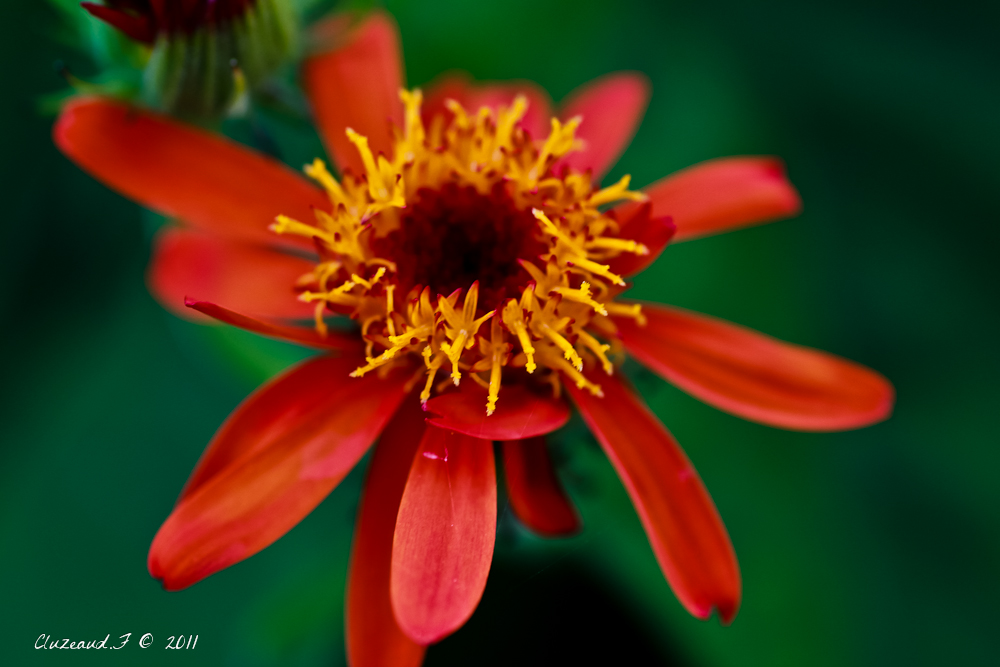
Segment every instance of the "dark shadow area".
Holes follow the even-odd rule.
[[[658,666],[690,665],[695,664],[678,649],[671,651],[669,638],[651,636],[648,626],[620,599],[581,568],[571,566],[550,568],[541,572],[524,564],[494,562],[484,597],[470,621],[453,636],[430,648],[425,665],[429,667],[470,664],[470,656],[476,656],[474,663],[478,666],[587,665],[620,664]]]

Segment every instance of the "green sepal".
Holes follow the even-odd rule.
[[[227,114],[237,108],[247,91],[257,86],[293,54],[297,45],[297,31],[296,18],[285,0],[258,0],[244,15],[222,26],[206,26],[190,34],[161,35],[154,46],[144,74],[144,98],[149,105],[173,115],[192,120],[211,120]]]

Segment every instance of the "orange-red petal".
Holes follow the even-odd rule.
[[[400,502],[413,459],[425,429],[424,417],[417,400],[405,400],[386,428],[374,450],[371,460],[355,527],[346,597],[346,646],[349,664],[353,667],[420,667],[426,649],[405,635],[398,626],[392,611],[390,599],[390,573],[393,539]]]
[[[671,216],[677,228],[674,241],[681,241],[772,221],[796,215],[801,209],[801,200],[796,190],[787,179],[783,165],[778,159],[769,157],[731,157],[706,161],[677,172],[643,189],[652,203],[654,216]]]
[[[562,105],[560,116],[564,121],[579,115],[583,119],[575,135],[586,143],[583,150],[570,153],[558,163],[556,169],[563,165],[582,171],[592,170],[594,180],[598,181],[618,159],[632,140],[645,112],[651,93],[650,83],[644,75],[636,72],[617,72],[603,76],[584,85],[572,92]]]
[[[552,103],[546,91],[533,82],[516,80],[499,82],[474,82],[464,73],[447,73],[429,85],[422,108],[422,113],[425,122],[429,127],[435,115],[442,114],[450,120],[452,115],[445,105],[446,99],[452,99],[458,102],[470,113],[475,113],[480,107],[487,107],[495,110],[501,106],[510,107],[517,95],[524,95],[528,102],[528,108],[519,124],[535,139],[543,139],[549,135],[552,112]]]
[[[175,508],[156,535],[148,557],[149,572],[169,590],[179,590],[252,555],[274,542],[302,519],[341,481],[374,441],[403,398],[404,390],[398,377],[383,380],[374,375],[358,379],[347,377],[360,360],[352,357],[316,357],[257,390],[238,407],[213,438]]]
[[[197,230],[166,226],[157,234],[150,263],[147,270],[147,283],[151,292],[164,307],[184,318],[202,321],[207,320],[185,306],[185,299],[218,303],[231,310],[266,319],[283,318],[312,319],[314,307],[299,300],[294,289],[297,279],[313,269],[313,263],[301,257],[283,253],[267,246],[224,238]]]
[[[319,333],[312,327],[276,324],[262,321],[235,312],[209,302],[188,299],[185,303],[187,307],[214,319],[261,335],[279,339],[313,348],[358,354],[362,353],[361,336],[330,331],[325,336]]]
[[[532,531],[545,536],[561,536],[575,533],[580,527],[580,519],[557,478],[543,436],[530,439],[507,441],[502,443],[506,487],[511,506],[519,519]]]
[[[654,262],[667,246],[676,231],[676,227],[669,216],[653,217],[652,212],[652,203],[646,202],[634,207],[624,209],[617,214],[620,226],[618,237],[635,241],[644,245],[649,252],[645,255],[630,253],[622,253],[608,260],[609,267],[612,272],[627,277],[641,272]]]
[[[741,599],[741,579],[735,554],[727,532],[712,500],[694,468],[674,438],[633,392],[615,376],[597,376],[605,397],[596,397],[570,383],[564,384],[577,405],[584,420],[604,449],[632,500],[662,570],[679,600],[690,613],[701,619],[707,619],[716,608],[723,623],[728,624],[735,616]]]
[[[615,319],[620,335],[629,354],[670,382],[704,402],[743,418],[776,427],[808,431],[833,431],[863,427],[887,419],[894,404],[894,388],[883,376],[857,363],[817,350],[787,343],[746,328],[707,316],[664,305],[643,303],[642,310],[649,323],[642,328],[631,320]]]
[[[546,434],[562,427],[569,420],[570,410],[565,401],[555,398],[550,394],[537,393],[521,385],[505,386],[501,389],[494,414],[486,416],[487,393],[479,386],[467,381],[459,390],[437,396],[429,400],[426,405],[427,411],[439,416],[429,418],[428,422],[436,426],[486,440],[517,440]]]
[[[222,137],[119,102],[101,98],[85,97],[68,102],[53,129],[55,144],[84,170],[112,189],[150,209],[214,233],[259,242],[310,248],[308,241],[290,237],[280,237],[267,229],[277,215],[284,214],[306,222],[313,221],[312,206],[328,207],[326,195],[302,176],[278,162]]]
[[[392,18],[386,13],[377,11],[369,15],[364,22],[348,35],[344,44],[333,50],[307,58],[303,67],[303,84],[312,105],[316,122],[328,150],[341,170],[348,168],[360,176],[364,171],[359,153],[346,134],[346,129],[351,128],[368,139],[370,148],[376,156],[381,152],[390,157],[393,144],[392,124],[402,128],[403,108],[399,93],[405,82],[398,28]]]
[[[401,630],[413,640],[424,645],[439,641],[459,628],[473,613],[484,591],[493,554],[496,525],[496,483],[493,450],[490,442],[428,426],[414,459],[400,504],[393,543],[390,586],[393,611]]]

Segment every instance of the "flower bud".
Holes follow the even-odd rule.
[[[143,89],[148,103],[166,112],[188,118],[212,118],[231,110],[248,88],[253,88],[278,67],[294,48],[296,36],[294,15],[289,0],[105,0],[102,6],[88,1],[81,4],[90,14],[112,26],[133,40],[150,46],[151,50],[144,74]]]

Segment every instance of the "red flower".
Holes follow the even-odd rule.
[[[398,94],[403,82],[397,32],[390,18],[377,13],[346,37],[339,48],[306,61],[303,79],[327,146],[345,176],[337,183],[319,160],[306,168],[322,190],[283,166],[224,139],[103,99],[81,99],[67,106],[54,129],[58,147],[98,179],[146,206],[184,222],[160,232],[149,274],[151,290],[169,309],[195,314],[328,351],[259,388],[227,420],[209,446],[150,550],[149,569],[170,591],[183,588],[255,553],[279,538],[317,505],[377,440],[357,523],[347,597],[347,646],[352,665],[421,663],[424,647],[454,632],[471,615],[483,592],[493,551],[496,519],[495,466],[491,441],[501,441],[511,503],[526,525],[547,536],[576,530],[578,518],[555,478],[542,437],[565,424],[570,412],[564,389],[606,452],[634,503],[664,574],[683,605],[701,619],[717,608],[724,623],[732,620],[740,603],[741,579],[729,537],[703,484],[675,440],[614,371],[607,354],[611,342],[692,395],[740,417],[783,428],[823,431],[861,427],[887,418],[893,404],[893,388],[882,376],[851,362],[674,307],[616,300],[629,276],[649,266],[666,244],[796,214],[800,201],[776,159],[748,157],[714,160],[690,168],[634,193],[625,179],[603,190],[592,187],[629,142],[647,103],[648,83],[637,73],[610,74],[575,92],[550,124],[549,98],[531,83],[475,85],[455,76],[438,83],[423,101],[419,92]],[[363,335],[326,326],[333,313],[357,319]],[[316,326],[299,326],[293,320],[312,316]],[[438,370],[451,374],[435,386]]]
[[[153,44],[158,34],[193,33],[202,26],[223,24],[241,17],[256,0],[105,0],[104,4],[82,1],[81,6],[92,15],[117,29],[135,41]]]

